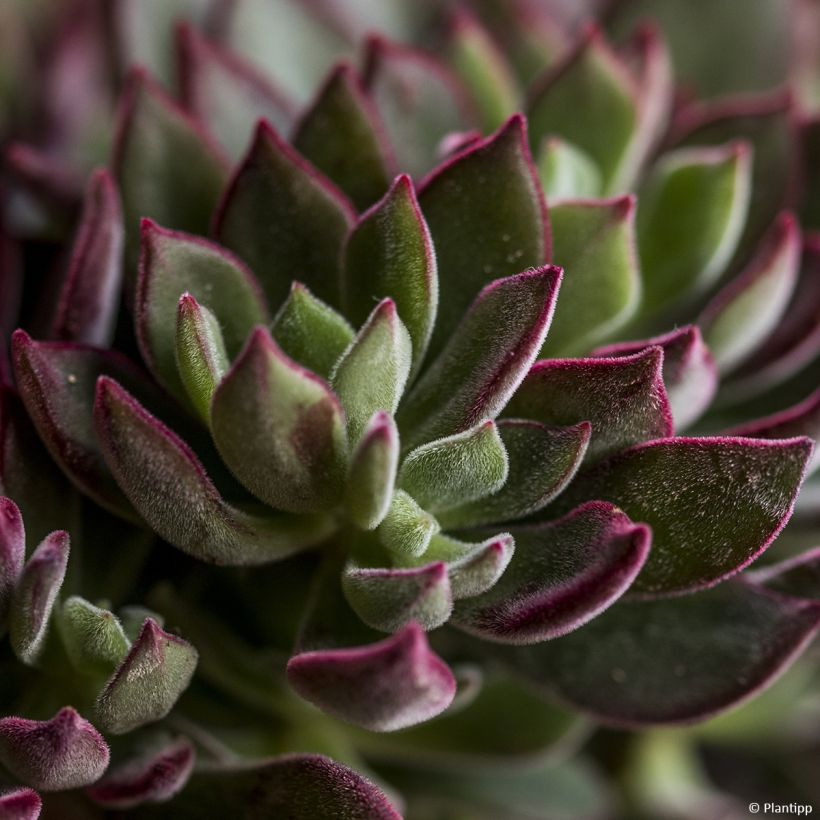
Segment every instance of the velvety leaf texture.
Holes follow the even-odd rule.
[[[94,605],[79,596],[72,596],[63,603],[59,620],[60,631],[67,654],[77,670],[83,673],[101,672],[107,676],[112,672],[128,653],[131,643],[126,636],[121,623],[112,612]]]
[[[440,526],[436,519],[426,511],[407,493],[399,489],[395,492],[388,512],[376,531],[380,542],[392,553],[398,556],[418,556],[424,553],[432,537],[440,531]]]
[[[16,504],[9,498],[0,497],[0,629],[4,632],[15,588],[22,572],[25,558],[25,533],[23,521],[20,511]]]
[[[37,820],[40,816],[42,802],[37,792],[27,788],[20,788],[0,794],[0,815],[7,820]]]
[[[456,684],[452,674],[444,662],[430,650],[423,629],[411,622],[394,635],[379,643],[361,647],[301,653],[290,659],[287,669],[288,680],[299,694],[328,713],[372,731],[393,731],[430,719],[448,707],[454,696]]]

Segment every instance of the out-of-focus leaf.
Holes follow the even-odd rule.
[[[25,559],[25,532],[23,520],[18,507],[10,498],[0,497],[0,634],[4,634],[7,624],[7,620],[15,589],[22,573]]]
[[[311,106],[301,119],[292,140],[294,147],[316,167],[345,192],[359,209],[367,208],[383,195],[389,185],[394,162],[383,126],[373,105],[361,86],[360,81],[350,66],[342,64],[333,71]]]
[[[214,394],[211,411],[214,441],[227,465],[242,483],[258,497],[274,507],[294,512],[328,511],[340,499],[347,462],[347,440],[344,414],[338,400],[326,383],[285,356],[265,329],[257,328]],[[257,431],[254,436],[247,436],[247,430]]]
[[[116,324],[123,267],[123,219],[117,189],[108,171],[103,169],[94,172],[88,183],[81,220],[75,239],[52,328],[52,336],[57,339],[107,347],[111,342]]]
[[[394,635],[378,643],[360,647],[304,652],[293,656],[287,666],[288,680],[301,696],[330,714],[373,731],[393,731],[428,720],[449,707],[455,692],[455,679],[446,664],[430,650],[423,630],[416,623],[410,623]]]
[[[438,284],[436,259],[429,230],[417,202],[412,182],[406,174],[397,177],[387,194],[361,217],[351,232],[344,247],[342,265],[342,304],[347,315],[357,324],[365,321],[373,306],[373,298],[391,297],[395,302],[400,318],[407,328],[413,344],[413,373],[417,371],[426,352],[438,308]]]
[[[628,589],[642,567],[649,553],[651,537],[648,527],[634,524],[618,508],[603,502],[589,502],[556,522],[509,528],[516,542],[516,549],[509,567],[494,586],[482,595],[457,602],[451,622],[472,634],[501,643],[524,644],[536,643],[562,635],[579,628],[613,603]]]
[[[594,343],[612,334],[630,319],[638,307],[641,288],[635,242],[635,199],[632,195],[610,200],[567,201],[551,207],[550,216],[552,228],[554,261],[565,269],[559,306],[542,350],[541,356],[564,355],[577,355],[587,352]]]
[[[19,788],[0,794],[0,815],[9,820],[37,820],[40,816],[42,801],[36,792],[28,788]]]
[[[198,654],[195,648],[185,640],[162,630],[153,619],[148,618],[129,652],[99,695],[96,704],[97,719],[104,730],[113,734],[122,734],[149,723],[159,720],[168,714],[181,694],[188,686],[197,664]]]
[[[249,153],[234,175],[215,216],[215,234],[221,242],[236,253],[255,271],[271,306],[275,309],[286,299],[293,279],[304,282],[317,297],[332,305],[338,304],[338,283],[335,275],[344,238],[355,219],[355,211],[343,194],[263,121],[259,125]],[[257,217],[262,213],[266,214],[263,221]]]
[[[802,554],[759,569],[748,572],[745,577],[753,583],[762,585],[776,592],[799,598],[820,601],[820,548],[815,548]]]
[[[549,225],[545,201],[527,143],[525,120],[516,114],[493,135],[473,143],[433,171],[419,186],[419,201],[432,235],[440,276],[440,301],[431,347],[431,353],[439,353],[477,293],[488,283],[500,277],[510,276],[533,266],[543,265],[550,253]]]
[[[534,365],[504,410],[505,416],[533,419],[549,426],[566,426],[589,420],[592,425],[592,434],[586,454],[587,458],[597,460],[639,442],[672,435],[672,418],[662,379],[663,352],[655,347],[634,355],[616,358],[544,360]]]
[[[495,281],[485,287],[477,297],[445,348],[416,383],[399,409],[398,420],[404,436],[403,446],[410,447],[467,429],[485,418],[493,418],[499,414],[528,371],[539,351],[550,323],[562,274],[559,268],[548,266]]]
[[[595,198],[601,195],[603,187],[600,172],[592,159],[578,147],[558,137],[547,137],[542,142],[537,157],[538,172],[544,193],[551,205],[565,199]]]
[[[582,629],[562,638],[533,647],[513,649],[507,658],[519,673],[566,702],[606,723],[624,726],[690,722],[703,719],[747,699],[781,675],[816,632],[820,619],[818,603],[789,599],[748,584],[732,582],[698,594],[670,600],[619,603]]]
[[[749,564],[769,546],[788,520],[813,449],[812,441],[802,438],[773,441],[728,437],[724,438],[678,438],[647,442],[612,458],[578,476],[556,503],[561,510],[591,498],[610,501],[619,507],[634,521],[648,524],[652,530],[652,551],[632,590],[645,598],[685,593],[713,585]]]
[[[107,768],[109,760],[109,749],[104,739],[91,723],[84,719],[71,707],[65,707],[48,721],[29,720],[17,717],[7,717],[0,720],[0,759],[5,767],[26,784],[42,791],[66,790],[85,786],[97,780]]]

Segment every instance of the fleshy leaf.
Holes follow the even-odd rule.
[[[344,508],[347,515],[356,525],[366,530],[373,530],[382,523],[390,510],[399,457],[399,435],[392,417],[387,413],[379,410],[368,422],[351,457],[345,493]]]
[[[769,442],[753,438],[680,438],[651,441],[620,454],[578,476],[558,501],[558,508],[566,508],[591,498],[612,501],[633,520],[649,524],[653,533],[653,550],[631,590],[645,597],[681,594],[713,585],[748,565],[767,548],[788,520],[814,446],[808,438],[796,438]]]
[[[591,28],[575,49],[556,67],[549,69],[533,88],[527,105],[532,143],[538,145],[545,136],[557,136],[573,144],[589,155],[601,172],[604,193],[619,193],[630,185],[634,171],[638,113],[637,89],[625,66],[604,40],[598,28]]]
[[[642,567],[649,553],[651,537],[648,527],[634,524],[615,506],[603,502],[588,502],[556,522],[510,528],[517,545],[511,563],[498,582],[483,595],[457,602],[450,622],[470,633],[495,642],[517,644],[536,643],[554,638],[579,628],[613,603],[628,589]]]
[[[361,568],[352,562],[346,567],[342,577],[343,590],[350,606],[367,625],[384,632],[395,632],[415,620],[426,630],[432,630],[446,622],[451,613],[453,605],[447,567],[443,562],[434,562],[418,568]]]
[[[69,535],[63,531],[56,531],[45,538],[26,563],[14,593],[10,615],[10,636],[12,648],[20,660],[29,665],[34,665],[43,651],[49,630],[51,614],[65,576],[69,552]]]
[[[349,65],[341,64],[331,74],[312,105],[301,119],[292,139],[293,146],[319,170],[343,190],[360,210],[368,207],[383,195],[390,182],[393,162],[391,151],[375,108],[361,86],[359,79]]]
[[[22,572],[25,559],[25,531],[22,517],[16,504],[10,498],[0,497],[0,634],[4,633],[7,625],[7,620],[15,589]]]
[[[595,716],[596,720],[621,727],[698,721],[740,703],[777,678],[809,642],[820,624],[820,608],[816,603],[791,600],[748,584],[728,583],[699,594],[674,599],[645,602],[621,602],[573,634],[535,647],[516,649],[510,658],[517,671],[571,705]]]
[[[718,278],[734,254],[745,223],[750,197],[751,155],[748,146],[742,142],[718,147],[683,149],[665,155],[654,168],[640,193],[637,226],[644,291],[644,311],[663,309],[672,300],[699,293]]]
[[[241,806],[261,817],[286,817],[290,820],[402,820],[384,793],[368,780],[353,770],[320,755],[294,754],[235,767],[203,771],[193,775],[189,784],[176,798],[173,805],[174,820],[199,820],[208,813],[229,817]]]
[[[471,14],[464,9],[457,9],[453,16],[448,46],[449,61],[469,91],[480,114],[484,130],[496,129],[507,118],[522,106],[516,79],[505,57],[483,25]]]
[[[481,288],[492,281],[544,263],[549,255],[550,238],[546,206],[526,140],[526,123],[520,115],[515,115],[491,137],[473,143],[438,168],[419,185],[419,201],[431,232],[440,274],[440,298],[431,351],[438,353]]]
[[[95,410],[95,425],[107,463],[118,482],[152,529],[180,549],[202,560],[220,564],[256,564],[281,558],[323,539],[328,533],[328,522],[319,517],[261,517],[238,510],[225,502],[191,449],[113,380],[102,378],[98,382]]]
[[[259,119],[265,119],[278,129],[286,129],[294,118],[294,104],[265,77],[238,55],[205,38],[192,26],[184,24],[177,29],[177,48],[182,101],[185,108],[208,128],[234,161],[240,158]]]
[[[133,509],[111,478],[93,429],[92,408],[96,382],[101,373],[113,377],[142,397],[153,397],[154,393],[143,371],[119,353],[71,343],[35,342],[21,329],[12,336],[16,378],[25,406],[41,438],[56,462],[79,489],[103,507],[129,520],[136,519]]]
[[[486,421],[463,432],[427,443],[411,451],[404,460],[399,473],[398,484],[424,508],[434,513],[485,497],[497,491],[507,479],[509,466],[506,449],[494,421]]]
[[[412,343],[408,332],[397,313],[396,306],[392,299],[386,298],[377,305],[334,369],[331,378],[331,385],[339,399],[347,417],[348,430],[351,442],[356,442],[373,413],[382,410],[394,415],[403,392],[410,370],[412,355]]]
[[[465,543],[446,536],[438,535],[431,540],[426,559],[446,561],[453,601],[482,594],[495,585],[509,564],[515,547],[514,539],[508,532],[493,536],[481,543]]]
[[[820,601],[820,546],[807,552],[765,567],[746,573],[745,578],[754,583],[763,585],[773,591],[798,598]]]
[[[63,603],[59,625],[64,645],[69,658],[77,670],[84,673],[101,672],[107,676],[117,667],[129,651],[131,644],[124,632],[121,623],[112,612],[94,605],[79,596],[72,596]]]
[[[446,66],[423,52],[374,36],[368,40],[365,62],[365,85],[379,112],[396,153],[398,167],[414,176],[418,176],[428,171],[434,162],[439,141],[448,133],[463,130],[475,121],[466,90]]]
[[[545,195],[551,204],[566,199],[592,198],[600,196],[603,188],[600,171],[590,157],[576,146],[558,137],[548,137],[543,140],[537,160],[539,176]]]
[[[605,359],[584,359],[544,360],[535,364],[505,409],[505,416],[532,419],[549,426],[567,426],[588,420],[592,425],[592,434],[586,455],[589,460],[596,460],[645,440],[669,436],[672,432],[672,418],[662,379],[663,351],[656,346],[636,355]]]
[[[99,169],[92,175],[87,188],[81,221],[76,235],[52,328],[52,337],[62,340],[78,342],[104,347],[109,345],[113,337],[119,304],[119,294],[123,271],[123,219],[117,189],[108,171]]]
[[[560,269],[550,266],[495,281],[482,290],[441,354],[423,374],[399,408],[398,421],[405,437],[404,445],[409,447],[469,428],[484,418],[493,418],[499,414],[528,371],[541,347],[551,320],[562,273]]]
[[[438,304],[438,283],[436,259],[429,230],[417,202],[412,182],[407,175],[397,177],[387,194],[360,218],[350,234],[344,247],[342,263],[342,303],[346,313],[357,325],[365,320],[372,309],[374,298],[390,297],[395,301],[398,312],[410,335],[413,347],[413,374],[417,371],[426,352],[435,320]]]
[[[177,367],[175,330],[179,299],[186,292],[218,317],[227,352],[230,358],[238,353],[252,327],[267,320],[267,311],[262,293],[251,272],[237,259],[220,247],[198,237],[164,229],[149,220],[143,220],[140,267],[136,298],[136,323],[137,335],[143,359],[160,382],[182,400],[188,398]]]
[[[322,511],[331,509],[340,498],[347,460],[347,443],[344,414],[337,398],[323,381],[285,356],[265,329],[257,328],[214,394],[211,411],[214,440],[226,464],[241,482],[259,498],[276,508],[294,512]],[[256,431],[254,436],[247,436],[248,429]]]
[[[42,802],[38,794],[34,790],[26,788],[19,788],[0,794],[0,816],[6,820],[38,820],[41,812]]]
[[[717,368],[697,326],[689,325],[663,335],[640,341],[618,343],[597,349],[591,354],[595,356],[631,356],[652,347],[663,348],[663,380],[676,430],[687,427],[697,420],[709,406],[716,392],[718,381]]]
[[[104,773],[109,761],[109,748],[100,733],[71,707],[65,707],[48,721],[29,720],[17,717],[7,717],[0,720],[0,760],[6,768],[27,785],[42,791],[59,791],[81,787],[94,782]]]
[[[450,528],[472,526],[522,518],[543,508],[559,494],[574,477],[586,452],[592,430],[589,421],[568,427],[549,427],[533,420],[509,419],[498,422],[498,431],[508,456],[509,470],[507,479],[503,486],[493,494],[469,503],[452,508],[439,514],[442,524]]]
[[[118,766],[113,767],[104,777],[85,791],[96,804],[112,809],[129,809],[147,803],[160,803],[170,800],[185,786],[191,774],[195,760],[195,750],[189,741],[183,738],[150,749],[145,753]]]
[[[338,285],[335,274],[343,241],[355,218],[352,206],[337,188],[285,142],[264,121],[259,124],[249,153],[236,172],[220,205],[215,220],[215,234],[221,242],[236,253],[256,272],[271,306],[276,307],[287,298],[292,280],[297,279],[304,282],[316,296],[331,305],[338,304]],[[257,218],[260,213],[266,214],[264,220]]]
[[[229,360],[219,322],[211,311],[201,305],[186,291],[179,300],[176,325],[176,356],[179,375],[189,397],[200,417],[207,424],[210,418],[210,402],[217,385],[228,368]]]
[[[432,537],[440,531],[440,526],[436,519],[426,511],[408,494],[402,490],[397,490],[394,494],[388,512],[376,531],[379,540],[383,546],[396,556],[402,557],[423,555]]]
[[[766,417],[741,424],[726,432],[726,435],[765,439],[783,439],[801,436],[809,437],[817,443],[820,439],[820,390],[813,393],[803,401],[796,405]],[[816,448],[807,468],[807,475],[815,471],[820,464],[820,455]]]
[[[187,687],[197,665],[198,653],[188,642],[161,629],[153,619],[148,618],[129,652],[98,697],[96,707],[97,718],[104,730],[118,735],[163,718],[170,712],[180,695]]]
[[[287,667],[288,680],[297,693],[329,714],[372,731],[385,732],[404,728],[427,720],[439,714],[451,704],[456,688],[455,680],[448,666],[429,648],[424,631],[416,623],[409,623],[394,635],[376,644],[346,649],[324,650],[300,653],[291,658]]]
[[[277,314],[271,326],[272,336],[286,355],[323,378],[328,378],[333,368],[354,338],[354,330],[343,316],[317,298],[301,283],[293,282],[289,296]]]
[[[611,200],[569,201],[551,207],[550,216],[552,228],[554,261],[565,269],[560,304],[541,355],[577,355],[587,352],[593,343],[610,335],[631,318],[638,306],[640,283],[634,228],[635,199],[632,195]]]
[[[170,228],[201,234],[207,233],[212,211],[225,184],[227,171],[221,157],[198,127],[148,75],[136,70],[131,76],[121,109],[113,166],[121,191],[126,237],[126,273],[132,277],[137,267],[139,239],[139,219],[150,218]]]
[[[709,303],[698,320],[706,342],[721,372],[729,371],[766,339],[778,324],[793,293],[799,268],[801,243],[799,227],[791,214],[783,214],[775,223],[753,259],[740,275],[720,291]]]

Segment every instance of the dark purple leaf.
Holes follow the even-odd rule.
[[[53,338],[104,347],[108,346],[113,338],[117,317],[123,268],[123,223],[119,197],[115,184],[108,171],[101,168],[93,174],[87,187],[82,217],[75,239],[52,328]]]
[[[804,553],[774,564],[746,573],[745,578],[753,583],[762,585],[776,592],[799,598],[820,601],[820,546]]]
[[[622,726],[687,723],[704,719],[744,701],[774,681],[806,647],[820,625],[820,604],[790,599],[745,583],[728,583],[696,595],[648,602],[620,602],[579,631],[539,646],[515,649],[507,656],[513,667],[530,681],[601,722]]]
[[[378,643],[362,647],[304,652],[291,657],[287,668],[288,680],[300,695],[326,712],[343,720],[373,731],[393,731],[425,721],[437,715],[449,706],[455,693],[455,679],[446,664],[430,650],[424,631],[416,623],[409,623],[394,635]]]
[[[189,447],[113,380],[103,377],[98,382],[94,413],[95,427],[105,459],[117,481],[148,524],[167,541],[199,559],[219,564],[256,564],[274,560],[322,540],[328,533],[328,522],[321,517],[259,516],[241,511],[226,503],[207,475],[200,461]]]
[[[160,803],[170,800],[185,786],[192,771],[195,760],[195,749],[185,738],[168,742],[157,748],[151,748],[148,752],[114,767],[100,780],[85,791],[94,802],[107,808],[118,809],[128,809],[147,803]]]
[[[98,780],[108,766],[109,750],[104,739],[91,723],[84,719],[72,708],[67,705],[48,721],[38,721],[15,717],[7,717],[0,720],[0,761],[20,780],[36,789],[44,791],[59,791],[85,786]]]
[[[558,521],[535,525],[510,527],[516,546],[511,563],[499,581],[483,595],[458,602],[450,621],[468,632],[489,640],[503,643],[526,644],[544,641],[577,629],[616,601],[628,588],[642,567],[649,553],[651,537],[648,527],[634,524],[618,508],[603,502],[588,502]]]
[[[6,625],[14,591],[21,575],[25,558],[25,533],[23,521],[19,508],[10,498],[0,497],[0,633],[5,632]]]
[[[214,231],[220,242],[238,254],[257,273],[272,308],[278,307],[287,297],[293,279],[299,278],[319,298],[331,305],[338,304],[338,285],[336,273],[343,240],[356,218],[352,206],[340,191],[289,145],[266,122],[260,122],[248,155],[236,172],[215,216]],[[266,214],[264,221],[257,218],[260,213]]]
[[[608,500],[619,507],[633,520],[650,525],[653,535],[652,552],[631,590],[643,597],[676,595],[711,586],[741,570],[763,553],[788,521],[814,445],[806,438],[769,441],[727,437],[723,438],[678,438],[645,442],[580,474],[556,503],[561,511],[588,499]]]
[[[545,263],[550,253],[549,223],[545,201],[527,143],[525,120],[517,114],[494,134],[473,144],[438,167],[419,186],[419,201],[432,235],[440,277],[440,301],[431,347],[431,353],[439,353],[482,287],[493,281]]]
[[[705,345],[700,331],[696,325],[688,325],[660,336],[638,341],[623,342],[596,349],[592,352],[593,356],[617,357],[634,355],[652,347],[663,348],[663,380],[673,419],[675,430],[685,428],[698,419],[709,406],[716,391],[718,382],[718,373],[709,349]]]
[[[551,320],[562,274],[560,269],[549,266],[492,282],[481,291],[442,352],[415,384],[399,409],[398,420],[404,435],[403,446],[410,447],[467,429],[486,418],[494,418],[500,413],[524,378],[540,349]]]
[[[505,416],[533,419],[549,426],[566,426],[588,421],[593,425],[587,453],[588,460],[597,460],[643,441],[671,435],[673,430],[671,413],[662,378],[663,350],[653,346],[641,353],[619,358],[544,360],[534,365],[504,410]]]

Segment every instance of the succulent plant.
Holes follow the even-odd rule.
[[[0,357],[0,624],[4,629],[0,816],[142,817],[449,818],[613,816],[609,789],[586,761],[568,758],[595,726],[640,727],[701,722],[754,696],[794,663],[820,628],[817,550],[805,552],[816,523],[814,440],[820,436],[817,266],[816,206],[815,121],[784,92],[706,102],[676,99],[672,62],[659,29],[645,28],[616,49],[602,32],[531,3],[476,2],[451,14],[444,3],[333,4],[242,0],[196,4],[120,2],[107,17],[93,1],[2,12],[49,55],[34,103],[8,94],[0,283],[5,352]],[[635,766],[678,753],[654,734],[635,752]],[[610,31],[627,27],[637,2],[609,10]],[[165,77],[176,57],[179,94],[163,86],[141,62]],[[813,68],[801,58],[793,73],[806,100]],[[389,34],[361,37],[378,8]],[[677,46],[667,1],[658,4],[677,59]],[[81,78],[61,95],[67,65]],[[440,59],[416,46],[438,42]]]

